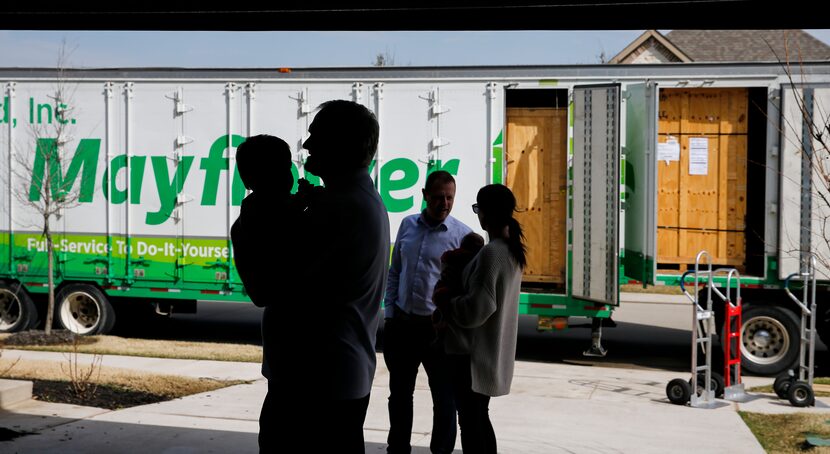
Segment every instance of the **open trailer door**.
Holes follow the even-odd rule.
[[[657,144],[657,112],[658,94],[656,82],[626,85],[623,98],[623,108],[625,131],[623,150],[625,158],[625,168],[623,174],[624,192],[624,241],[622,262],[625,276],[650,285],[655,285],[657,261],[656,189],[657,173],[655,163],[655,156]]]
[[[618,305],[619,273],[620,155],[620,84],[606,85],[576,86],[573,92],[574,115],[573,130],[573,162],[572,166],[573,192],[572,297],[598,303]]]
[[[827,233],[827,221],[830,217],[830,194],[826,178],[828,171],[826,149],[815,137],[816,129],[822,130],[827,118],[827,109],[830,105],[830,85],[820,83],[781,86],[782,113],[781,130],[781,171],[779,231],[779,279],[783,279],[792,274],[801,272],[807,268],[811,252],[818,256],[816,272],[817,278],[821,280],[830,279],[830,270],[823,258],[830,257],[830,244]]]

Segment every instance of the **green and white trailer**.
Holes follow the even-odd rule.
[[[745,246],[744,285],[745,325],[757,327],[743,339],[745,369],[774,374],[790,365],[798,348],[791,322],[794,313],[781,289],[782,278],[798,269],[801,248],[779,239],[779,232],[801,235],[797,245],[811,244],[811,250],[825,252],[809,214],[793,229],[788,222],[810,199],[817,207],[820,197],[801,198],[818,186],[784,184],[799,161],[800,137],[793,146],[782,124],[793,120],[788,99],[807,93],[818,101],[828,98],[822,84],[830,83],[830,65],[821,63],[796,69],[813,88],[793,91],[780,64],[587,65],[583,66],[314,69],[93,69],[81,70],[0,68],[0,182],[0,331],[18,331],[36,326],[47,289],[47,260],[38,215],[26,201],[36,196],[44,165],[35,160],[36,150],[65,149],[67,162],[51,181],[76,195],[78,203],[51,220],[56,240],[56,317],[61,326],[86,335],[112,330],[118,308],[147,304],[162,313],[195,311],[199,300],[249,301],[233,265],[229,230],[246,192],[235,169],[234,150],[248,136],[265,133],[280,136],[294,148],[295,175],[320,183],[302,168],[306,153],[301,146],[317,105],[332,98],[361,102],[376,114],[381,128],[379,149],[370,171],[389,212],[393,235],[402,218],[423,209],[420,190],[428,173],[441,168],[455,175],[458,189],[453,215],[480,231],[471,209],[478,188],[489,183],[504,183],[514,189],[528,239],[530,257],[519,312],[538,316],[541,329],[563,328],[575,316],[593,320],[593,353],[602,354],[599,338],[602,323],[618,305],[620,283],[677,285],[681,269],[663,271],[657,252],[660,92],[672,88],[746,88],[753,107],[749,155],[763,161],[763,170],[749,181],[745,228],[760,231],[762,242]],[[273,251],[275,264],[286,263],[279,246],[290,238],[264,238],[262,247]],[[54,100],[55,84],[71,88],[59,104]],[[47,133],[58,122],[66,132],[59,138]],[[768,354],[755,347],[765,340],[773,347]]]

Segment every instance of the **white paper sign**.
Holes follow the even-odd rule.
[[[689,139],[689,147],[690,151],[689,158],[689,175],[708,175],[708,138],[702,137],[694,137]]]
[[[667,165],[671,161],[679,161],[680,157],[680,146],[676,139],[669,139],[664,143],[658,143],[657,154],[657,161],[665,161]]]

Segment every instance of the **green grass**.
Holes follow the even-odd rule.
[[[739,412],[741,417],[765,450],[769,453],[808,453],[825,454],[830,453],[830,447],[813,447],[806,443],[806,437],[813,435],[823,438],[830,439],[830,426],[827,414],[810,414],[806,413],[784,414],[765,414],[745,412]]]

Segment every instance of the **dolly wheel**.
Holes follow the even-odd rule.
[[[788,395],[788,391],[794,380],[793,377],[788,374],[784,374],[777,377],[773,384],[773,389],[775,393],[778,397],[782,399],[786,399]]]
[[[723,398],[724,396],[725,384],[723,376],[721,374],[714,372],[711,373],[712,388],[715,394],[715,398]]]
[[[716,398],[722,398],[724,393],[724,381],[722,376],[715,372],[711,372],[710,389],[714,394]],[[703,395],[705,388],[705,373],[698,373],[697,380],[697,389],[696,391],[697,395]],[[688,382],[691,388],[692,381],[691,378]]]
[[[666,393],[668,398],[673,404],[680,405],[684,405],[690,400],[691,392],[691,385],[685,380],[677,378],[669,382],[666,388]]]
[[[813,389],[807,382],[797,381],[790,385],[788,392],[788,400],[793,406],[800,407],[814,406],[815,400]]]

